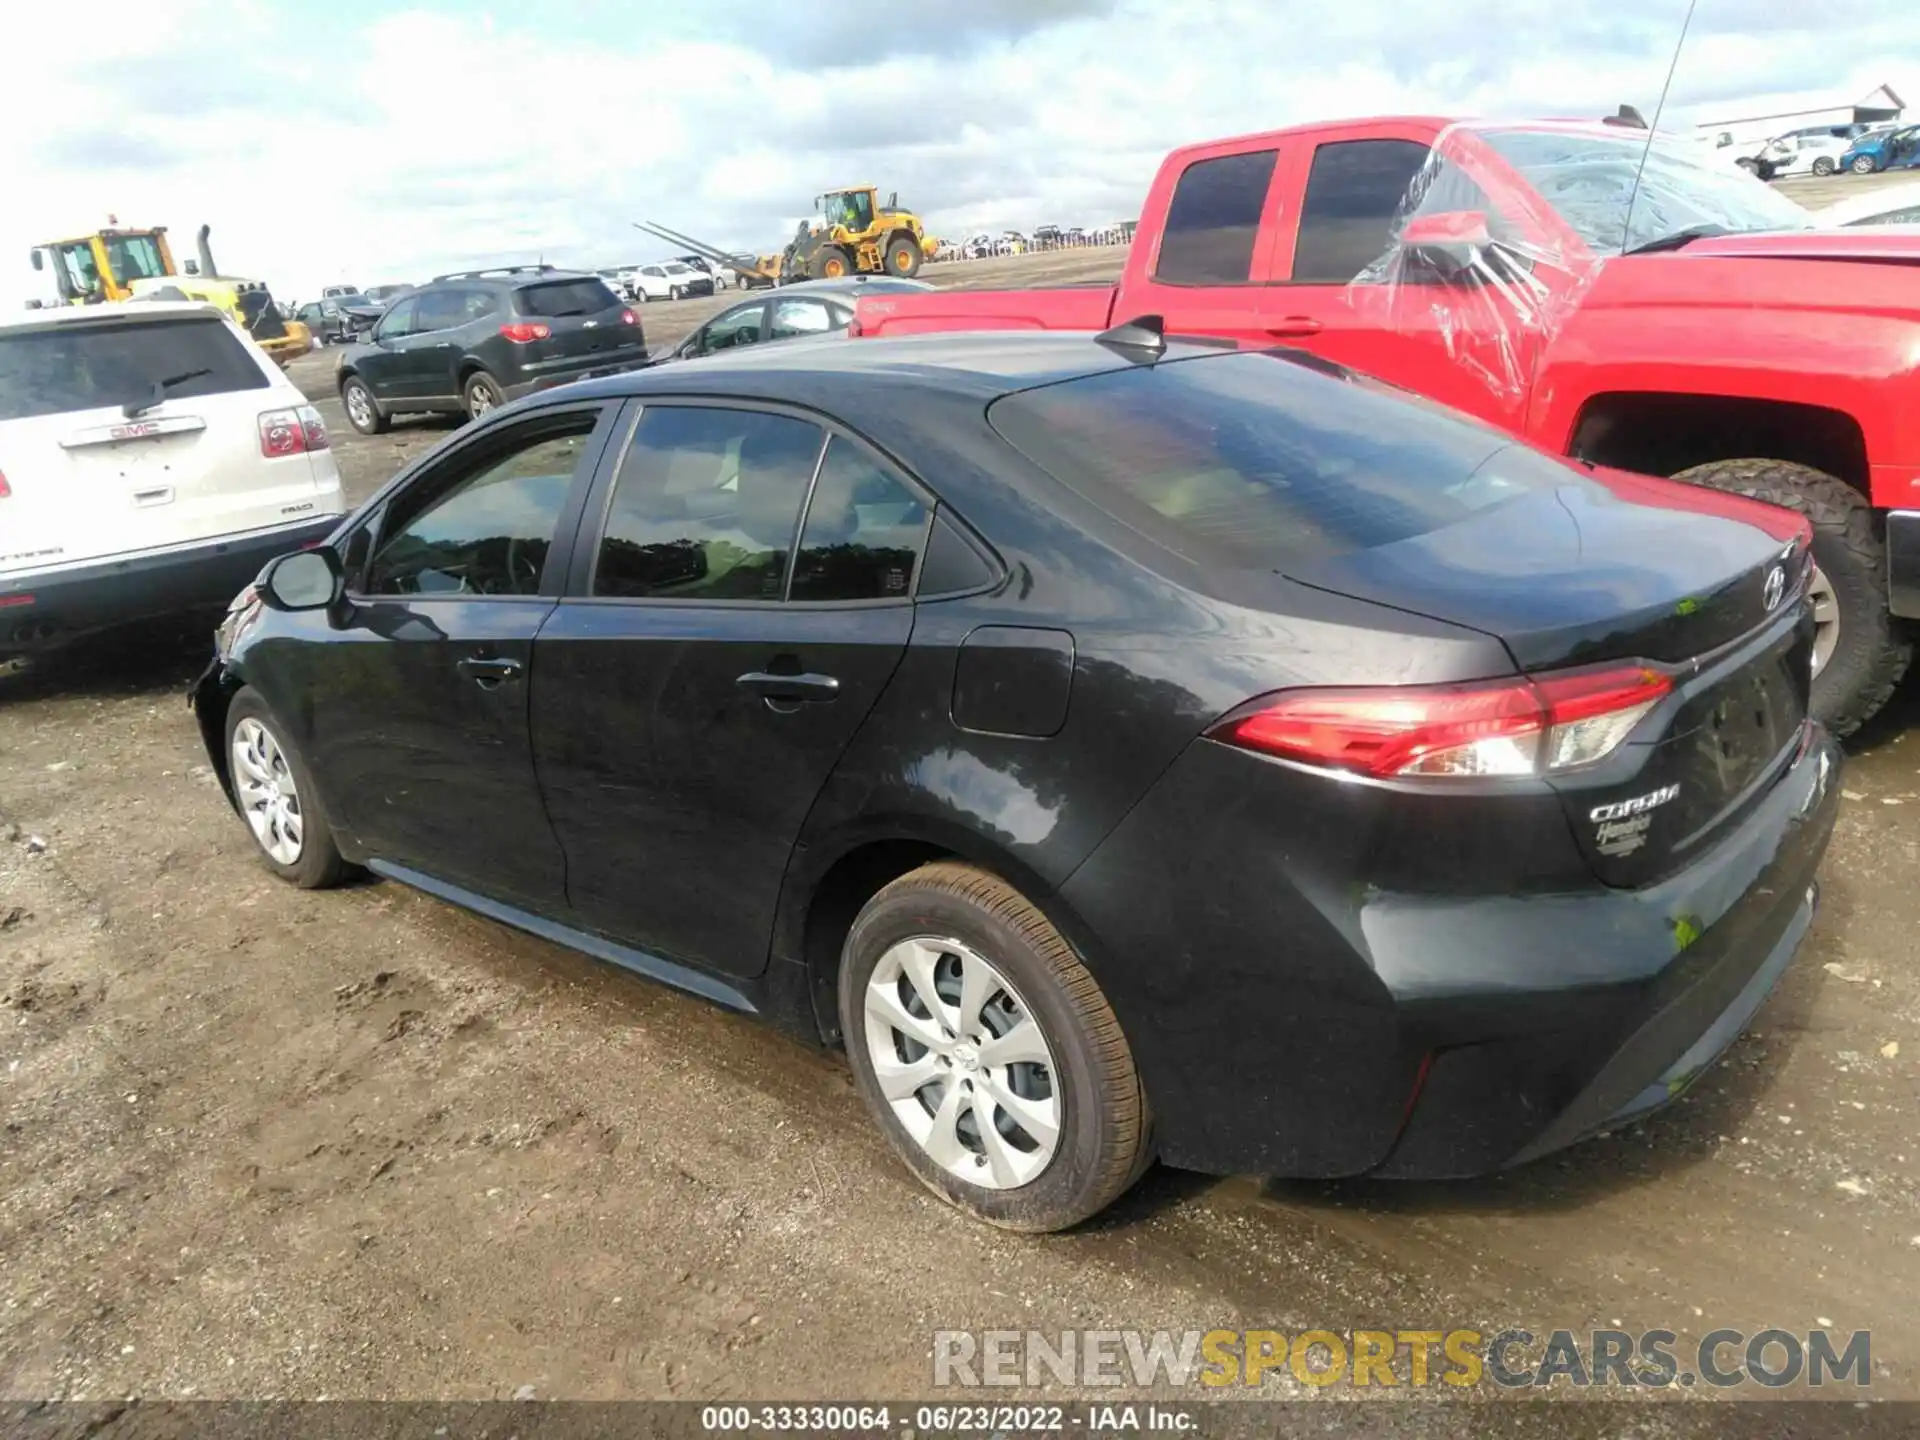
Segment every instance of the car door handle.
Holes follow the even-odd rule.
[[[456,663],[458,668],[473,679],[483,688],[495,688],[504,681],[517,678],[523,669],[521,662],[512,658],[477,656],[464,657]]]
[[[1266,326],[1266,333],[1273,336],[1308,336],[1320,333],[1323,327],[1320,321],[1304,316],[1291,316],[1273,322]]]
[[[804,701],[825,702],[836,699],[840,683],[836,677],[814,673],[782,674],[763,672],[749,672],[738,677],[736,683],[742,687],[754,691],[770,701]]]

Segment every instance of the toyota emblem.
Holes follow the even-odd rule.
[[[1783,598],[1786,586],[1786,576],[1784,568],[1776,564],[1769,572],[1765,580],[1763,590],[1763,604],[1767,613],[1777,609]]]

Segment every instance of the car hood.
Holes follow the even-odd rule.
[[[1920,227],[1887,227],[1864,229],[1815,229],[1803,231],[1767,232],[1711,237],[1693,241],[1677,253],[1690,257],[1762,258],[1800,260],[1849,260],[1882,263],[1920,263]]]

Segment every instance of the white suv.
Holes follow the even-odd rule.
[[[339,473],[321,418],[271,359],[217,309],[196,303],[144,302],[102,307],[47,309],[0,317],[0,661],[53,647],[77,636],[132,621],[205,609],[217,612],[272,558],[327,537],[345,511]]]

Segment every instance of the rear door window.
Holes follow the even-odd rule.
[[[1270,149],[1198,160],[1187,166],[1179,178],[1169,208],[1154,277],[1160,283],[1195,286],[1234,285],[1249,283],[1260,224],[1278,153]]]
[[[838,436],[831,439],[812,490],[790,587],[790,599],[809,602],[899,600],[911,595],[916,565],[924,546],[929,511],[913,488],[855,443]]]
[[[417,297],[417,309],[412,328],[414,333],[441,331],[456,328],[468,320],[467,301],[470,291],[458,289],[445,289],[426,292]]]
[[[247,348],[221,319],[197,316],[165,321],[67,324],[25,331],[0,330],[0,422],[121,405],[148,397],[160,381],[168,398],[178,400],[268,388],[270,381]]]
[[[1266,570],[1395,543],[1454,523],[1476,510],[1541,491],[1592,483],[1566,465],[1436,406],[1413,403],[1372,382],[1314,373],[1281,356],[1244,352],[1104,373],[1005,397],[989,407],[989,422],[1004,438],[1072,490],[1130,528],[1198,566]]]
[[[595,277],[548,282],[524,287],[516,294],[517,310],[524,315],[552,318],[596,314],[618,306],[620,302],[605,283]]]
[[[764,302],[744,307],[737,311],[715,318],[703,331],[696,353],[705,354],[760,342],[765,308]]]
[[[590,591],[601,597],[779,601],[783,598],[790,555],[825,437],[819,426],[792,417],[740,409],[648,404],[614,482]]]

